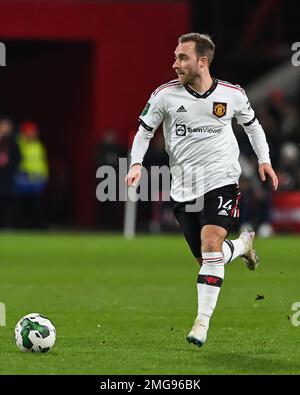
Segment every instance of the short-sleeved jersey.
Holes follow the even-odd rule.
[[[238,123],[247,126],[257,121],[253,110],[243,89],[237,85],[215,79],[211,88],[203,94],[198,93],[188,86],[183,86],[178,80],[174,80],[157,88],[153,93],[139,119],[141,129],[151,137],[162,122],[166,150],[169,156],[172,178],[171,195],[174,200],[179,202],[191,200],[200,196],[213,189],[238,182],[241,170],[238,160],[239,154],[239,147],[232,128],[232,117],[237,118]]]

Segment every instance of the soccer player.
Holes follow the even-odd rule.
[[[254,232],[245,229],[236,240],[226,240],[228,232],[239,216],[240,193],[238,184],[241,170],[238,160],[239,150],[231,123],[234,116],[243,127],[258,158],[260,180],[265,181],[268,175],[271,179],[273,190],[277,189],[278,179],[271,165],[269,150],[264,131],[256,117],[245,92],[240,86],[211,77],[209,69],[214,56],[215,45],[207,34],[190,33],[181,36],[176,47],[173,67],[179,78],[158,87],[151,96],[139,119],[140,125],[134,139],[131,154],[131,165],[126,178],[128,186],[136,186],[141,176],[141,168],[144,156],[155,131],[162,122],[166,149],[169,157],[172,180],[170,193],[173,210],[191,250],[200,265],[200,270],[197,281],[198,301],[198,314],[187,339],[191,343],[201,346],[205,343],[211,317],[215,308],[224,276],[224,266],[239,256],[243,258],[248,268],[253,271],[258,266],[258,258],[253,248]]]

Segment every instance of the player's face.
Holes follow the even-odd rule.
[[[188,84],[192,84],[196,79],[200,77],[201,73],[201,68],[203,65],[202,58],[197,57],[195,50],[195,42],[187,42],[178,45],[174,53],[175,57],[175,61],[172,67],[177,74],[180,82],[184,85]]]

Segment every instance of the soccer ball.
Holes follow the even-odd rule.
[[[15,330],[15,340],[17,345],[21,351],[26,352],[39,352],[44,353],[49,351],[53,346],[55,342],[56,338],[56,330],[52,322],[46,317],[38,313],[31,313],[21,318],[16,325]]]

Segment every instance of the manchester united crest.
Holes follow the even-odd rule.
[[[217,102],[213,102],[213,114],[217,116],[219,118],[223,117],[226,113],[227,107],[227,103]]]

